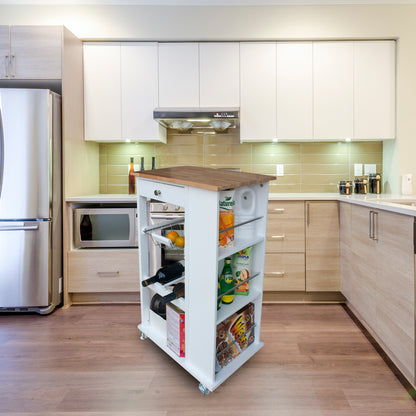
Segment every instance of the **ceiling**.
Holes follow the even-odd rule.
[[[390,4],[394,5],[401,4],[416,4],[416,0],[0,0],[0,5],[66,5],[138,5],[169,6],[261,6],[284,5],[340,5],[351,4],[355,5],[362,4]]]

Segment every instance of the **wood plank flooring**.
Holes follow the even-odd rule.
[[[78,306],[57,310],[51,316],[25,315],[0,315],[0,415],[19,416],[206,416],[238,415],[243,416],[405,416],[416,415],[416,403],[341,305],[308,305],[280,304],[264,306],[261,332],[265,347],[215,391],[204,398],[198,389],[198,382],[152,343],[149,339],[141,342],[137,328],[140,318],[139,306],[132,305]]]

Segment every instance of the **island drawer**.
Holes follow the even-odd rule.
[[[267,253],[265,260],[264,287],[264,291],[305,291],[305,255],[302,253]]]

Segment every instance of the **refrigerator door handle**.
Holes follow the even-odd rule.
[[[34,231],[39,230],[39,224],[34,224],[36,225],[24,225],[8,226],[10,225],[4,226],[0,226],[0,232],[3,231]]]
[[[1,196],[3,183],[4,163],[4,133],[2,117],[2,112],[1,99],[0,102],[0,198]]]

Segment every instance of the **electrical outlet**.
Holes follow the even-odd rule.
[[[354,164],[354,176],[363,176],[363,168],[362,164]]]
[[[284,176],[284,165],[282,164],[276,164],[276,176]]]
[[[364,174],[367,175],[371,174],[372,173],[377,173],[376,170],[376,164],[365,164],[364,167]]]

